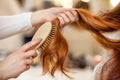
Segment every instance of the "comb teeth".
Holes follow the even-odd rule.
[[[56,27],[56,25],[55,27],[53,24],[52,29],[49,35],[43,44],[39,47],[38,46],[38,50],[40,50],[40,51],[45,49],[47,46],[47,44],[48,46],[55,35]]]

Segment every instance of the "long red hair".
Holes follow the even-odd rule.
[[[85,29],[86,30],[90,31],[94,36],[97,41],[101,44],[102,44],[102,46],[109,50],[112,50],[112,56],[103,66],[101,71],[96,80],[120,80],[120,40],[117,40],[108,38],[101,33],[107,32],[111,32],[116,31],[120,29],[120,4],[118,4],[118,6],[111,10],[104,13],[102,13],[99,15],[95,15],[89,14],[91,13],[85,10],[79,9],[77,9],[77,11],[79,15],[78,27],[81,27]]]
[[[120,29],[120,4],[118,4],[118,6],[111,10],[104,13],[102,13],[99,15],[93,15],[89,12],[85,10],[81,9],[77,9],[76,11],[77,11],[79,16],[78,27],[82,28],[89,31],[93,34],[95,38],[100,44],[107,49],[112,50],[112,57],[106,62],[102,68],[101,72],[97,80],[120,80],[120,40],[109,39],[101,33],[107,32],[111,32],[116,31]],[[43,72],[45,73],[50,72],[54,77],[54,72],[57,70],[59,70],[66,75],[68,74],[64,73],[67,71],[66,66],[66,61],[68,57],[68,46],[66,41],[62,35],[61,35],[60,31],[60,27],[59,26],[55,26],[57,27],[55,35],[52,41],[51,42],[45,49],[41,55],[41,60],[43,67]]]
[[[56,19],[53,23],[54,26],[55,24],[56,30],[54,34],[50,34],[54,37],[53,38],[48,46],[43,50],[41,55],[40,57],[43,68],[43,72],[44,74],[48,72],[51,73],[52,76],[54,76],[55,71],[58,70],[65,74],[68,78],[69,77],[66,72],[68,72],[68,70],[66,68],[67,64],[68,52],[68,46],[67,42],[63,36],[62,35],[60,31],[59,21]]]

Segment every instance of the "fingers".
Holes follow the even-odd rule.
[[[33,57],[34,59],[37,55],[37,52],[34,50],[29,50],[31,51],[27,51],[24,55],[25,55],[24,62],[24,67],[25,65],[24,70],[28,70],[29,69],[31,64],[33,64]]]
[[[65,24],[65,19],[61,16],[59,15],[58,17],[60,24],[60,25],[62,28]]]
[[[52,11],[56,14],[61,13],[65,11],[68,11],[70,9],[59,7],[55,8],[51,8],[50,11]]]
[[[72,23],[76,21],[78,21],[78,16],[77,12],[73,9],[69,9],[68,11],[64,11],[63,13],[58,14],[57,18],[58,18],[60,22],[60,26],[62,27],[66,25],[67,24]]]
[[[30,69],[30,65],[26,65],[26,70]]]
[[[68,18],[69,18],[71,22],[75,22],[76,21],[74,16],[71,12],[67,12],[65,13]]]
[[[28,66],[32,64],[33,62],[33,60],[31,59],[27,59],[25,62],[26,65]]]
[[[34,59],[37,55],[37,52],[35,50],[31,50],[24,53],[25,56],[23,60],[23,66],[24,64],[23,68],[24,66],[23,70],[25,71],[29,69],[31,64],[33,64],[33,57]]]
[[[75,18],[76,22],[77,20],[78,22],[79,18],[77,11],[74,9],[70,9],[71,12]]]
[[[29,69],[30,69],[30,65],[28,64],[26,64],[20,68],[22,68],[22,71],[20,72],[23,72]]]
[[[26,58],[31,58],[29,57],[34,58],[37,56],[37,52],[34,50],[29,50],[31,51],[27,51],[24,55],[26,55]]]
[[[39,44],[40,43],[42,39],[38,40],[34,40],[27,43],[22,47],[21,48],[22,51],[27,51],[31,49],[35,46]]]

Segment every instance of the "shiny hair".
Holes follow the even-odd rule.
[[[109,11],[102,13],[98,15],[93,15],[89,12],[85,10],[79,9],[77,9],[77,11],[79,15],[79,21],[77,22],[79,26],[77,27],[81,27],[86,30],[87,30],[92,33],[95,38],[100,44],[107,49],[112,51],[112,55],[108,61],[104,64],[100,72],[100,75],[99,73],[96,80],[120,80],[120,40],[111,39],[103,35],[102,33],[107,32],[112,32],[116,31],[120,29],[120,4],[119,2],[118,6],[117,6],[113,9]]]
[[[112,50],[112,56],[103,66],[97,80],[119,80],[120,78],[120,40],[117,40],[108,38],[101,33],[108,32],[112,32],[116,31],[120,29],[120,4],[118,4],[118,6],[111,10],[100,14],[98,15],[92,15],[89,11],[82,9],[76,9],[76,10],[78,13],[79,17],[79,21],[77,22],[78,26],[76,27],[82,28],[86,30],[87,30],[92,33],[96,40],[104,47],[109,50]],[[51,42],[45,49],[41,55],[41,60],[43,67],[43,73],[47,73],[47,72],[51,73],[52,76],[54,76],[55,71],[58,70],[59,70],[66,75],[68,74],[64,73],[67,71],[66,66],[66,61],[68,57],[68,46],[66,41],[62,35],[61,35],[60,31],[60,27],[58,26],[56,26],[57,28],[55,35],[52,41]]]
[[[42,64],[43,68],[43,72],[44,74],[49,73],[51,73],[52,76],[54,76],[55,71],[58,70],[65,74],[66,76],[70,78],[66,73],[67,72],[69,72],[67,68],[66,69],[67,64],[68,54],[68,45],[65,39],[62,35],[60,31],[59,21],[56,19],[53,25],[55,25],[56,29],[54,34],[52,35],[54,36],[51,41],[49,45],[48,43],[48,46],[43,50],[41,55],[40,57]]]

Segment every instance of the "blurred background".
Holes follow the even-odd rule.
[[[75,27],[72,25],[67,25],[66,27],[62,29],[62,32],[63,34],[67,40],[69,45],[69,55],[70,53],[69,60],[69,66],[68,66],[72,71],[74,73],[70,73],[73,78],[72,80],[90,80],[94,68],[98,63],[102,61],[103,57],[106,55],[106,51],[99,45],[89,32],[82,30],[78,30],[74,28]],[[102,11],[103,12],[107,10],[111,9],[117,5],[120,1],[120,0],[0,0],[0,15],[13,15],[22,13],[26,12],[30,12],[38,10],[45,9],[52,7],[56,7],[75,8],[81,8],[89,10],[90,12],[94,14],[98,14]],[[31,40],[33,33],[30,31],[23,33],[1,40],[0,41],[0,58],[1,60],[15,50],[20,47],[25,43]],[[27,71],[22,74],[17,78],[15,79],[10,79],[13,80],[47,80],[47,78],[50,80],[70,80],[65,77],[65,76],[58,72],[56,72],[56,75],[54,79],[50,78],[52,77],[48,75],[42,76],[41,74],[42,70],[41,65],[36,63],[37,64],[32,65],[30,70]]]

